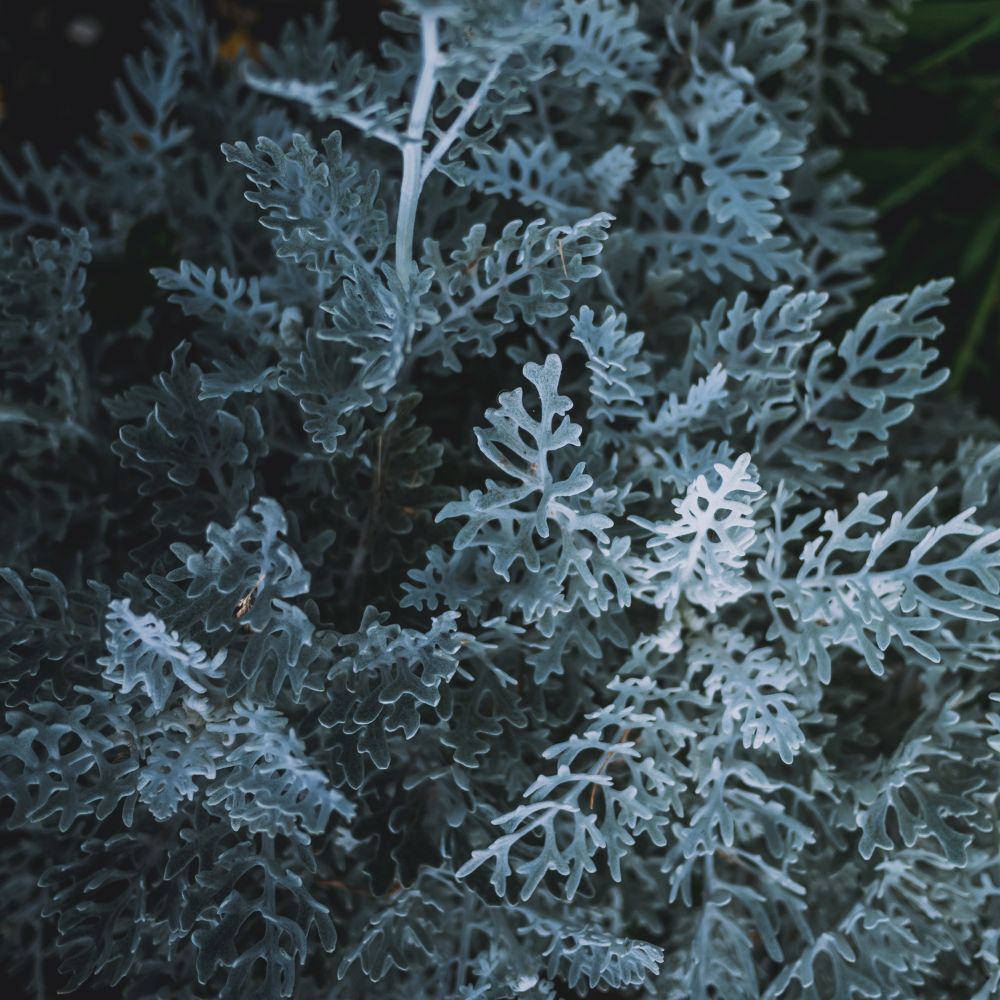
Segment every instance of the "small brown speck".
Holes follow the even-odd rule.
[[[255,585],[241,598],[234,611],[234,618],[238,620],[242,618],[250,612],[253,607],[258,592],[264,580],[264,574],[261,573]]]

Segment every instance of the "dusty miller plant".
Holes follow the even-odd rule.
[[[131,997],[548,998],[593,993],[684,999],[990,997],[999,995],[997,855],[1000,455],[996,429],[933,395],[946,374],[934,361],[947,280],[860,306],[859,291],[878,252],[867,213],[831,144],[863,106],[862,85],[902,4],[874,0],[404,0],[389,13],[378,53],[358,51],[338,34],[336,11],[287,28],[278,45],[228,66],[196,0],[160,3],[147,52],[127,64],[115,108],[65,161],[1,163],[0,308],[2,493],[0,805],[5,941],[11,977],[40,996],[81,987]],[[129,315],[92,305],[127,291],[114,277],[151,230],[174,263],[153,270],[160,291]]]

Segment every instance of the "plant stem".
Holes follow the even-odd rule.
[[[485,77],[446,131],[440,138],[422,165],[420,173],[420,187],[425,182],[437,165],[444,157],[473,116],[480,108],[503,65],[505,59],[498,59],[490,67]]]
[[[803,412],[771,441],[766,445],[760,453],[760,461],[767,461],[779,451],[781,447],[809,424],[825,407],[831,400],[840,395],[845,385],[849,381],[847,372],[844,372],[835,382],[830,385],[808,410]]]
[[[438,46],[438,22],[435,16],[424,12],[421,17],[422,62],[402,148],[403,170],[395,243],[397,275],[405,290],[409,285],[413,256],[413,243],[415,220],[420,191],[424,133],[436,81],[435,76],[441,53]]]
[[[374,517],[380,505],[382,485],[382,461],[383,435],[380,431],[377,443],[377,453],[369,505],[345,583],[345,593],[353,595],[367,561]]]
[[[988,324],[989,319],[1000,299],[1000,260],[998,260],[984,294],[978,306],[967,335],[963,341],[956,356],[951,376],[951,388],[955,389],[960,388],[967,373],[975,358],[976,351]]]

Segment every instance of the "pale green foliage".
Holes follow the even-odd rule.
[[[529,362],[523,372],[538,394],[541,412],[537,420],[527,413],[520,388],[500,396],[500,408],[485,413],[491,428],[476,430],[480,450],[506,477],[518,481],[512,486],[487,479],[485,491],[473,490],[466,498],[446,504],[436,519],[459,517],[467,519],[453,542],[456,549],[483,547],[493,556],[493,571],[510,582],[512,567],[521,562],[527,576],[519,578],[517,590],[524,593],[511,601],[530,623],[570,611],[581,602],[592,615],[607,607],[612,598],[627,604],[627,586],[620,564],[628,544],[623,538],[613,542],[607,532],[614,522],[600,510],[613,498],[599,490],[592,494],[593,481],[579,462],[560,479],[561,449],[580,445],[580,428],[566,415],[572,402],[557,392],[561,366],[558,356],[550,354],[543,367]]]
[[[655,554],[637,566],[637,591],[670,614],[683,597],[711,612],[737,599],[751,589],[742,572],[746,564],[746,554],[757,538],[752,503],[762,490],[749,473],[750,454],[743,454],[731,468],[721,464],[715,465],[713,478],[718,485],[711,485],[704,474],[691,483],[685,496],[673,501],[676,512],[674,521],[655,523],[637,517],[635,522],[652,533],[646,547]]]
[[[178,684],[192,692],[204,695],[206,688],[202,678],[209,681],[218,679],[224,654],[220,653],[210,659],[195,642],[180,640],[176,633],[169,631],[155,615],[136,615],[129,606],[129,600],[111,602],[108,619],[108,655],[103,661],[105,678],[127,695],[138,685],[148,700],[150,713],[161,712]]]
[[[996,805],[1000,776],[1000,431],[937,392],[945,378],[935,346],[949,283],[940,280],[865,304],[858,298],[879,253],[867,209],[829,142],[852,110],[904,3],[863,0],[409,0],[391,5],[376,58],[351,49],[333,3],[230,68],[200,0],[158,0],[149,50],[131,63],[95,138],[58,166],[0,160],[0,522],[4,527],[0,579],[0,868],[11,987],[47,997],[63,987],[125,997],[455,1000],[613,995],[686,1000],[897,1000],[995,997],[1000,980]],[[124,308],[148,266],[149,242],[160,265],[134,315]],[[114,268],[137,267],[134,290]]]

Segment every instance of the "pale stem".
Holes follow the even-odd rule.
[[[505,57],[493,62],[487,74],[446,131],[439,139],[422,165],[420,180],[421,187],[444,157],[462,131],[481,106],[490,88],[497,77],[504,62]]]
[[[436,82],[435,75],[441,54],[438,45],[438,18],[425,12],[421,17],[422,62],[403,144],[403,171],[396,231],[396,271],[402,286],[407,289],[410,280],[415,220],[421,184],[421,171],[424,133]]]

